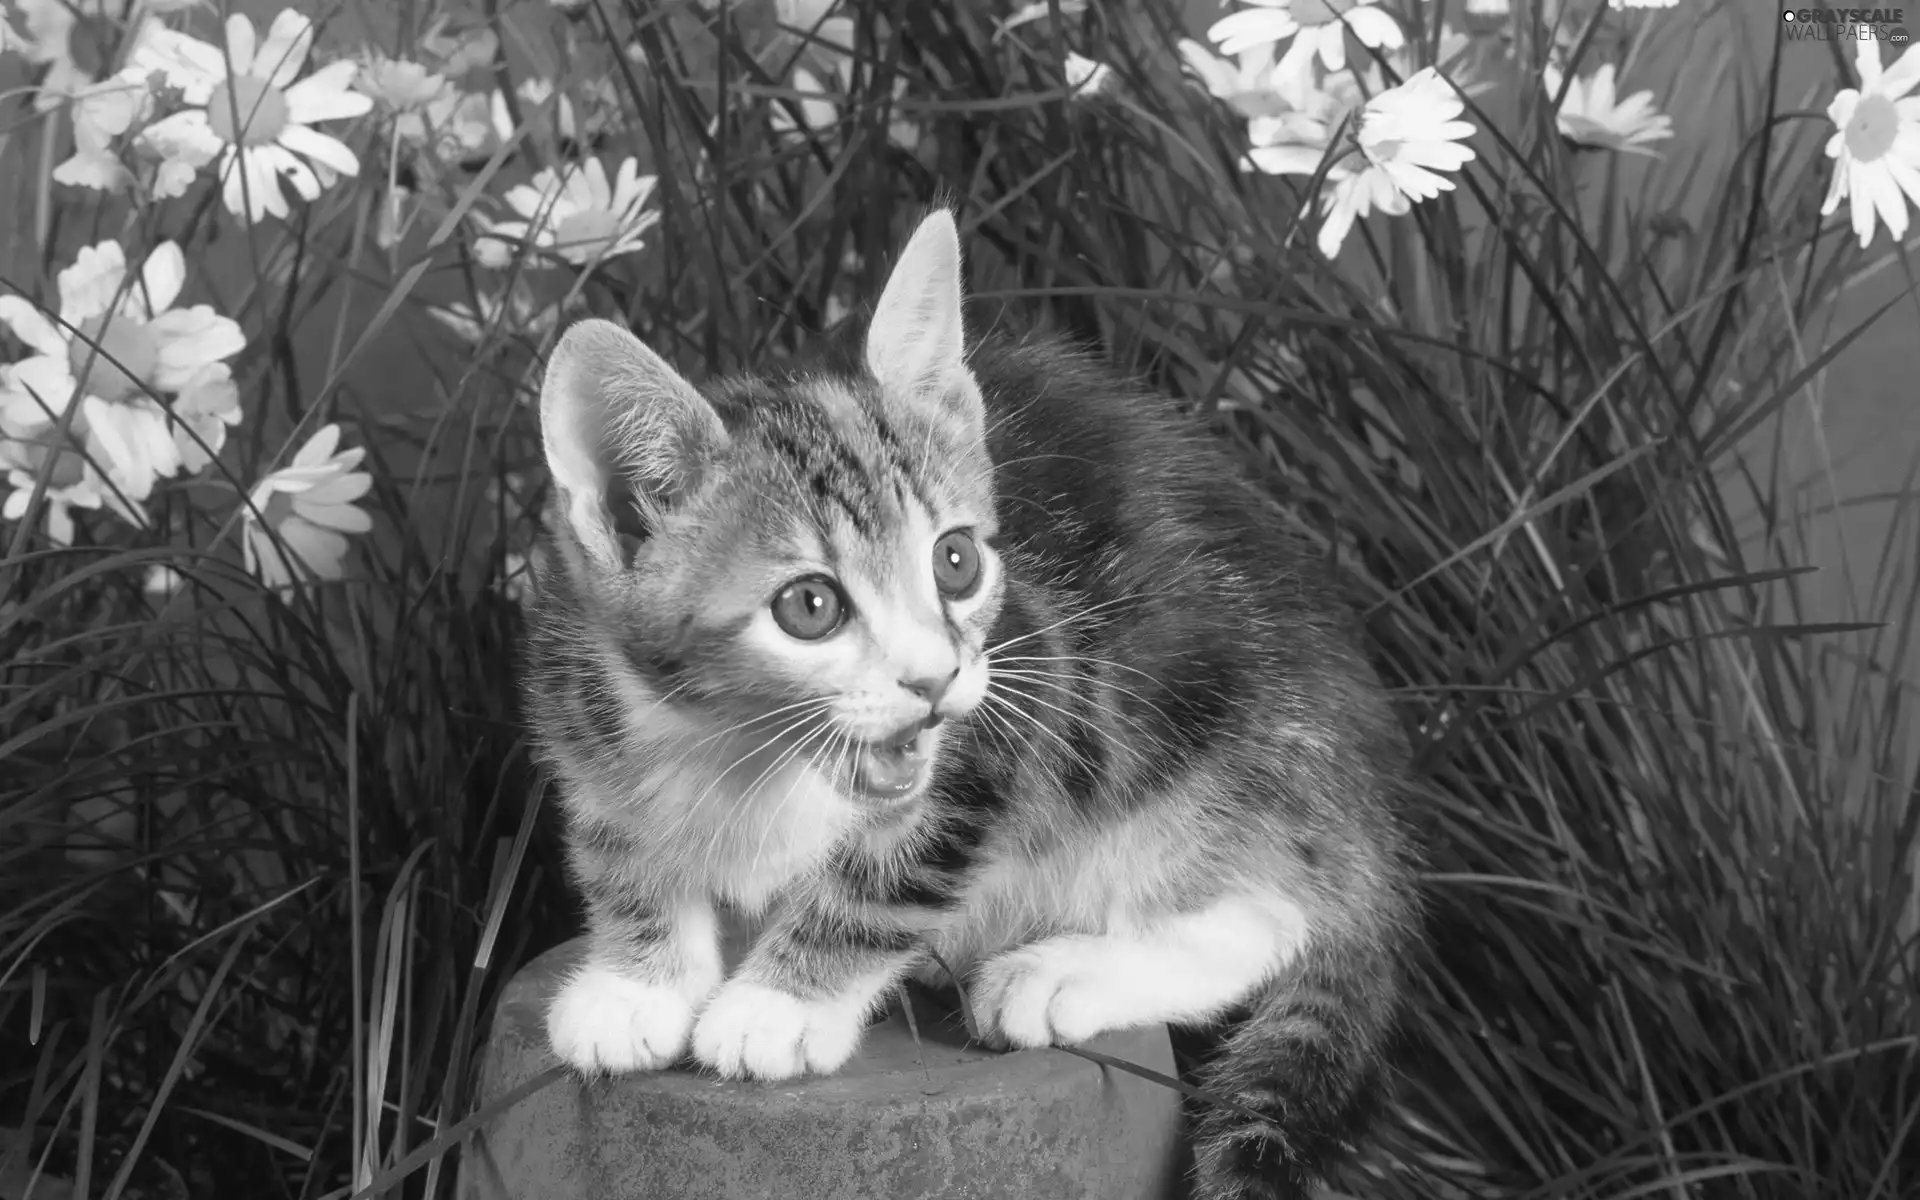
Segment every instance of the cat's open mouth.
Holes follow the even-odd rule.
[[[861,743],[853,758],[849,781],[854,791],[868,798],[879,800],[898,800],[913,792],[923,780],[930,760],[934,735],[932,730],[921,724],[915,724],[886,739]]]

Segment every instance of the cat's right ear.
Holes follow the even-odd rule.
[[[628,330],[610,321],[593,319],[576,322],[562,337],[549,358],[541,390],[541,425],[545,456],[569,524],[588,554],[608,567],[618,566],[629,557],[621,537],[632,515],[644,530],[657,524],[664,510],[696,483],[702,471],[728,443],[720,417],[692,385]],[[632,514],[617,511],[620,505],[632,505]]]

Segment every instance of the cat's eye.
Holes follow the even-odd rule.
[[[824,576],[807,576],[793,581],[782,588],[772,600],[771,610],[777,625],[788,635],[800,640],[809,641],[822,639],[837,630],[845,619],[847,604],[837,584]]]
[[[971,534],[964,530],[952,530],[936,540],[933,556],[934,577],[938,588],[944,595],[956,599],[968,598],[977,588],[982,574],[979,549]]]

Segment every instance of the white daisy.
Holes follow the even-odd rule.
[[[1276,90],[1273,78],[1275,62],[1272,43],[1263,43],[1244,49],[1230,59],[1217,54],[1205,45],[1191,39],[1181,39],[1177,48],[1188,68],[1213,97],[1226,103],[1242,116],[1252,118],[1276,115],[1289,107]]]
[[[1054,10],[1052,0],[1033,0],[1015,11],[997,25],[994,37],[996,42],[1014,29],[1026,24],[1049,18]],[[1058,0],[1058,11],[1062,17],[1082,14],[1088,8],[1088,0]]]
[[[12,365],[0,394],[0,406],[17,425],[34,417],[56,419],[76,397],[82,406],[72,425],[75,436],[129,501],[145,500],[155,479],[173,475],[190,462],[206,460],[181,423],[191,427],[216,449],[224,440],[225,426],[238,419],[236,395],[224,361],[245,347],[239,325],[204,305],[174,309],[185,280],[185,258],[176,242],[163,242],[150,253],[137,280],[128,285],[125,254],[117,241],[84,248],[57,278],[59,324],[19,296],[0,297],[0,322],[35,353]],[[174,394],[177,420],[172,420],[152,393]]]
[[[1089,96],[1099,93],[1110,85],[1113,78],[1112,69],[1107,65],[1069,50],[1063,68],[1064,79],[1069,89],[1077,94]]]
[[[1328,76],[1320,88],[1309,93],[1302,108],[1284,107],[1272,115],[1255,117],[1248,124],[1250,148],[1242,161],[1242,168],[1270,174],[1312,175],[1319,171],[1344,124],[1365,105],[1367,98],[1351,71]],[[1351,175],[1355,168],[1345,156],[1328,161],[1326,178],[1329,184]],[[1354,131],[1349,125],[1347,131],[1350,137]]]
[[[97,510],[109,499],[109,492],[77,454],[68,453],[62,457],[61,464],[70,474],[54,476],[44,494],[42,510],[48,539],[57,545],[66,546],[72,543],[75,530],[73,508]],[[33,472],[16,468],[8,471],[7,480],[10,489],[0,505],[0,521],[15,522],[22,520],[26,515],[35,485],[36,476]]]
[[[1832,215],[1842,199],[1851,198],[1851,223],[1863,249],[1871,243],[1876,227],[1876,212],[1896,241],[1904,237],[1908,225],[1907,202],[1920,206],[1920,97],[1907,96],[1920,81],[1920,55],[1909,47],[1890,68],[1882,70],[1878,41],[1859,41],[1856,60],[1861,87],[1837,92],[1826,113],[1837,129],[1824,148],[1827,156],[1836,160],[1833,176],[1820,213]]]
[[[503,266],[512,260],[511,242],[518,242],[578,266],[635,252],[644,247],[643,234],[659,221],[659,212],[646,207],[656,184],[655,176],[640,176],[636,159],[630,157],[621,164],[611,185],[599,159],[540,171],[530,183],[510,189],[503,199],[522,218],[491,224],[476,242],[476,252],[486,266]]]
[[[361,116],[372,108],[372,98],[350,89],[359,67],[349,59],[333,62],[300,79],[313,44],[313,22],[290,8],[276,16],[264,40],[257,40],[254,24],[238,13],[227,18],[225,50],[174,30],[159,30],[133,57],[134,66],[162,72],[190,107],[147,127],[141,138],[171,148],[175,160],[219,158],[226,207],[256,223],[269,214],[284,218],[289,213],[278,183],[282,175],[310,202],[338,176],[357,176],[359,161],[345,143],[311,128],[314,123]]]
[[[184,576],[172,566],[162,563],[151,564],[145,575],[143,583],[143,590],[147,595],[157,598],[168,598],[180,591],[185,582]]]
[[[467,161],[487,150],[496,134],[490,111],[489,97],[484,93],[458,91],[448,88],[420,109],[399,112],[394,119],[394,135],[405,143],[423,147],[434,159],[444,162]],[[512,136],[510,124],[506,136]]]
[[[1376,49],[1397,49],[1406,41],[1397,21],[1376,6],[1379,0],[1248,0],[1255,6],[1226,16],[1214,24],[1206,34],[1224,54],[1236,54],[1250,47],[1292,39],[1292,43],[1275,68],[1273,80],[1283,95],[1302,101],[1313,84],[1314,59],[1318,59],[1330,73],[1346,67],[1346,36],[1350,33],[1365,46]]]
[[[1454,185],[1435,171],[1455,171],[1475,157],[1472,149],[1458,143],[1476,132],[1472,124],[1457,119],[1465,107],[1455,90],[1431,68],[1425,68],[1401,85],[1374,96],[1364,107],[1356,140],[1365,165],[1334,183],[1323,200],[1325,216],[1318,238],[1319,249],[1328,257],[1336,255],[1354,221],[1376,209],[1391,215],[1405,214],[1412,201],[1431,199]]]
[[[806,132],[824,132],[838,121],[838,106],[821,78],[806,66],[796,66],[791,70],[790,83],[795,95],[792,106],[780,100],[771,101],[769,107],[769,123],[776,135],[784,136]],[[792,109],[798,107],[799,119],[796,124]]]
[[[1557,129],[1565,139],[1579,146],[1652,156],[1658,154],[1645,144],[1672,137],[1672,119],[1656,110],[1651,90],[1638,91],[1622,101],[1617,98],[1614,64],[1607,62],[1586,78],[1575,77],[1567,86],[1566,94],[1556,114]],[[1550,65],[1543,67],[1543,82],[1549,99],[1559,94],[1564,78],[1559,70]]]
[[[456,79],[494,63],[499,53],[499,37],[491,28],[481,25],[459,31],[449,31],[450,15],[443,12],[437,16],[419,42],[420,50],[439,61],[439,73],[449,79]]]
[[[445,77],[417,62],[371,53],[366,58],[357,79],[356,88],[393,114],[411,114],[423,111],[449,91],[450,86]]]
[[[281,588],[300,580],[340,579],[349,545],[346,534],[366,533],[372,526],[371,517],[353,503],[371,489],[371,476],[355,469],[365,455],[363,447],[337,452],[339,426],[330,423],[313,435],[287,466],[268,474],[252,490],[244,517],[242,540],[246,568],[269,587]]]
[[[75,139],[75,153],[52,170],[55,182],[107,191],[119,191],[132,182],[132,176],[113,147],[113,142],[152,110],[152,98],[146,77],[136,69],[126,70],[111,78],[76,90],[70,100]]]

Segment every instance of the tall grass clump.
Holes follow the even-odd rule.
[[[695,373],[778,359],[873,296],[903,230],[934,200],[956,206],[968,249],[975,328],[1047,323],[1157,382],[1240,451],[1292,525],[1350,577],[1417,753],[1432,932],[1397,1111],[1345,1190],[1368,1197],[1907,1197],[1920,1187],[1919,823],[1906,662],[1916,528],[1901,504],[1886,545],[1846,551],[1890,566],[1837,617],[1807,608],[1814,510],[1779,465],[1817,423],[1825,370],[1872,320],[1912,322],[1914,297],[1839,328],[1835,302],[1876,271],[1912,280],[1897,172],[1920,132],[1890,94],[1920,62],[1897,44],[1789,42],[1785,23],[1697,0],[1655,11],[1566,3],[915,3],[367,2],[304,6],[27,0],[0,14],[0,472],[0,1195],[447,1195],[490,1004],[519,962],[574,928],[513,700],[514,649],[529,527],[543,495],[534,411],[541,357],[576,315],[615,316]]]

